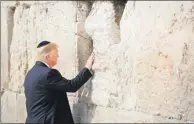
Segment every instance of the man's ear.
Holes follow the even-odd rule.
[[[49,59],[50,57],[50,55],[48,55],[44,58]]]

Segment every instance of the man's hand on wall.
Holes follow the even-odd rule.
[[[86,63],[85,67],[89,69],[90,70],[91,70],[95,59],[94,54],[94,52],[92,52]]]

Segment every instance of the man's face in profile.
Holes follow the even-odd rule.
[[[57,48],[53,48],[55,49],[52,49],[47,59],[52,66],[55,66],[57,64],[59,55],[58,53],[58,49]]]

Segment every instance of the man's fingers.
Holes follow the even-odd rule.
[[[94,52],[93,53],[92,51],[91,56],[94,56]]]
[[[94,52],[92,52],[90,56],[90,58],[92,58],[93,60],[94,56]]]
[[[94,61],[95,56],[94,52],[92,52],[92,58]]]

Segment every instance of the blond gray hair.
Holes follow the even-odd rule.
[[[48,56],[51,51],[52,50],[59,47],[58,46],[56,43],[52,42],[50,42],[50,43],[42,47],[38,48],[37,49],[37,59],[40,61],[44,61],[47,56]]]

